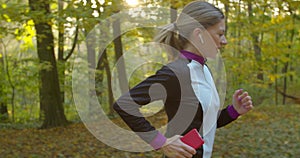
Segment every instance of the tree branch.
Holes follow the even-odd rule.
[[[78,39],[79,26],[77,23],[75,34],[74,41],[72,45],[72,47],[69,53],[68,54],[63,60],[66,61],[70,58],[74,51],[77,43]]]

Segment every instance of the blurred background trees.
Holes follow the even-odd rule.
[[[97,44],[92,42],[84,42],[85,38],[94,27],[109,17],[125,9],[140,7],[170,8],[169,12],[165,13],[166,18],[160,19],[162,24],[166,24],[175,20],[177,14],[188,1],[156,1],[128,0],[124,1],[88,0],[59,0],[55,1],[41,0],[0,0],[0,7],[0,119],[1,123],[16,123],[33,124],[43,128],[65,125],[70,121],[80,121],[72,97],[72,67],[74,63],[75,56],[82,44],[87,46]],[[210,2],[222,9],[226,15],[226,24],[228,28],[226,34],[229,44],[221,51],[227,72],[227,88],[228,100],[234,89],[243,88],[252,94],[256,107],[262,104],[269,104],[276,105],[296,102],[300,95],[299,91],[300,85],[299,73],[300,53],[300,21],[300,2],[291,0],[278,1],[272,0],[268,1],[230,0],[211,0]],[[156,30],[155,28],[135,28],[114,39],[103,52],[88,49],[87,57],[90,68],[97,69],[96,82],[96,91],[101,104],[108,114],[114,115],[110,105],[113,103],[112,68],[122,56],[124,51],[132,49],[140,45],[151,41]],[[129,78],[129,86],[133,85],[156,71],[160,67],[156,64],[143,66]],[[103,39],[119,34],[124,25],[119,20],[107,21],[107,30],[101,30],[100,34]],[[125,65],[116,71],[126,76],[132,74],[126,74]],[[137,60],[143,53],[134,54],[132,60]],[[120,85],[119,89],[123,92],[127,85]],[[161,57],[167,57],[164,51]],[[154,20],[162,17],[155,17]],[[159,15],[153,14],[154,17]]]

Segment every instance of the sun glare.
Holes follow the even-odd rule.
[[[138,0],[126,0],[126,3],[130,6],[135,6],[139,4]]]

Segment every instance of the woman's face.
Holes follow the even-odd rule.
[[[206,29],[195,28],[190,37],[190,40],[195,49],[196,54],[203,56],[207,58],[215,58],[218,53],[218,49],[223,48],[221,47],[227,44],[227,41],[224,34],[225,34],[225,21],[223,18],[221,21],[210,27],[209,27]]]
[[[222,48],[223,45],[224,47],[227,43],[227,41],[225,35],[225,21],[223,18],[220,22],[208,28],[207,29],[207,30],[214,41],[218,49]]]

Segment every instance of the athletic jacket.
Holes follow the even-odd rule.
[[[167,139],[175,135],[183,135],[191,130],[191,129],[196,128],[203,137],[205,142],[203,146],[198,149],[196,157],[211,157],[215,133],[215,129],[226,125],[236,119],[239,115],[231,105],[220,111],[220,103],[218,94],[210,73],[205,63],[204,58],[187,51],[181,51],[181,57],[178,59],[164,66],[153,75],[149,77],[134,87],[127,93],[120,97],[114,104],[114,108],[128,126],[155,149],[161,148]],[[156,100],[163,100],[164,104],[164,109],[168,117],[167,132],[163,135],[150,124],[142,115],[139,110],[140,107]]]

